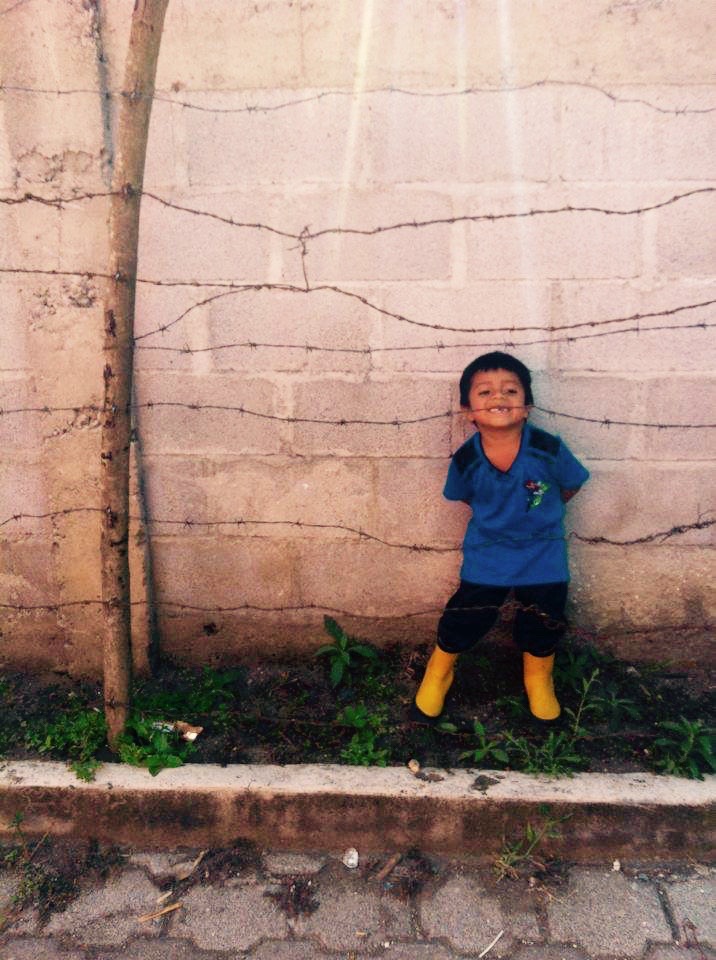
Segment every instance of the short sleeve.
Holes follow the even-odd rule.
[[[466,474],[470,471],[461,471],[454,456],[450,463],[443,492],[443,496],[449,500],[461,501],[470,499],[471,486],[469,478]]]
[[[579,488],[589,479],[590,473],[583,465],[571,452],[564,442],[560,438],[560,445],[556,460],[556,468],[557,478],[560,488],[570,490]]]

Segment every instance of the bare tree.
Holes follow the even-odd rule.
[[[128,545],[129,519],[129,462],[132,422],[133,344],[137,257],[140,208],[148,134],[159,48],[168,0],[135,0],[118,120],[109,222],[110,279],[105,312],[104,369],[104,401],[101,444],[103,466],[102,497],[104,512],[101,541],[102,596],[105,621],[104,650],[104,701],[110,747],[114,748],[127,720],[131,687],[131,631]]]

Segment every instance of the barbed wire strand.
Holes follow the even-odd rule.
[[[142,517],[132,515],[129,520],[149,526],[162,525],[180,527],[184,529],[221,527],[240,528],[251,526],[264,527],[288,526],[309,530],[327,530],[347,532],[355,535],[359,541],[372,541],[388,547],[417,552],[451,553],[460,549],[460,544],[445,546],[389,541],[358,527],[339,523],[320,523],[311,521],[241,517],[206,520],[186,517],[180,519],[148,516]],[[629,539],[616,540],[603,536],[588,536],[572,531],[563,536],[539,536],[533,535],[486,540],[472,545],[482,547],[540,541],[567,541],[572,539],[585,544],[625,547],[653,543],[662,543],[674,537],[716,526],[716,519],[710,518],[715,509],[701,511],[694,522],[677,524],[666,530],[661,530]],[[17,512],[0,521],[0,528],[24,520],[53,520],[66,516],[85,513],[94,513],[108,515],[108,509],[96,506],[70,507],[38,514]]]
[[[249,613],[276,615],[313,612],[321,616],[330,615],[351,620],[378,622],[406,622],[417,618],[438,617],[444,612],[445,606],[438,606],[398,614],[362,613],[321,604],[298,604],[273,607],[249,603],[221,606],[190,604],[178,601],[156,599],[152,601],[143,599],[130,602],[131,607],[146,607],[150,602],[157,607],[209,615]],[[60,601],[50,604],[12,604],[0,601],[0,609],[7,609],[22,613],[55,613],[62,609],[103,606],[110,607],[117,601],[98,599]],[[494,605],[449,608],[456,612],[471,612],[502,609],[508,606],[515,610],[522,606],[512,599],[499,608]],[[700,629],[708,625],[708,621],[673,623],[668,628],[673,631],[694,629],[695,625]],[[542,611],[535,608],[534,613],[547,622],[551,619]],[[552,621],[560,630],[564,626],[563,622]]]
[[[307,353],[321,353],[371,356],[375,354],[418,351],[442,351],[456,349],[481,349],[487,347],[500,347],[511,349],[540,344],[571,343],[583,340],[625,335],[632,333],[643,335],[655,332],[683,330],[706,330],[716,325],[702,321],[696,323],[630,327],[592,333],[514,340],[502,338],[488,341],[474,342],[397,345],[377,347],[328,347],[317,344],[306,343],[298,344],[255,341],[240,341],[224,343],[206,347],[192,348],[185,344],[181,347],[175,347],[151,344],[139,344],[137,350],[175,353],[189,355],[236,349],[256,350],[260,349],[295,350]],[[605,324],[613,321],[601,321]]]
[[[411,418],[383,420],[363,418],[341,418],[335,419],[273,414],[251,409],[244,405],[217,404],[182,401],[149,400],[129,405],[132,410],[152,410],[166,408],[183,409],[196,412],[204,411],[227,412],[282,423],[342,427],[354,426],[401,427],[422,424],[461,415],[464,411],[460,409]],[[621,420],[602,416],[598,418],[584,416],[534,405],[532,409],[551,418],[560,418],[596,424],[603,427],[621,426],[626,427],[651,428],[659,430],[674,429],[716,429],[716,423],[671,423]],[[55,407],[47,405],[32,407],[0,408],[0,420],[6,416],[25,414],[49,415],[54,413],[99,414],[106,412],[100,405],[87,404]]]
[[[238,221],[230,217],[210,211],[181,204],[148,190],[137,191],[127,186],[123,191],[99,191],[73,194],[68,197],[47,197],[27,191],[18,197],[0,198],[0,203],[11,205],[26,203],[38,203],[59,208],[86,199],[106,198],[115,195],[133,195],[137,193],[175,211],[215,220],[231,227],[267,231],[304,244],[328,235],[345,235],[372,236],[404,229],[417,229],[471,222],[489,222],[576,213],[593,213],[608,216],[635,216],[661,209],[692,197],[716,192],[716,187],[699,187],[677,194],[655,203],[624,210],[588,205],[565,204],[558,207],[536,208],[513,212],[466,214],[451,217],[404,221],[368,228],[344,227],[329,227],[313,232],[306,227],[298,233],[283,230],[264,223]]]
[[[461,333],[479,333],[483,334],[498,333],[520,334],[526,331],[537,331],[550,333],[634,322],[638,324],[645,320],[673,316],[684,312],[716,305],[716,298],[664,309],[635,313],[623,316],[572,323],[530,324],[522,326],[508,325],[469,328],[427,324],[384,309],[357,294],[363,305],[392,319],[415,325]],[[172,321],[134,338],[135,343],[155,334],[165,332],[192,312],[217,300],[245,292],[258,292],[268,288],[251,284],[244,287],[218,293],[191,305]],[[313,351],[374,353],[407,348],[401,347],[334,348],[308,344],[262,344],[247,342],[247,346],[291,347]],[[311,293],[328,291],[350,296],[355,293],[332,286],[315,286],[308,289],[283,284],[271,285],[271,289],[294,293]],[[187,347],[160,347],[153,345],[143,345],[141,349],[161,349],[192,353],[204,352],[243,344],[225,344],[220,346],[195,349]],[[439,343],[432,345],[418,345],[412,349],[444,349],[455,346],[475,346],[471,344],[461,345]],[[630,329],[646,332],[652,329],[665,329],[661,327],[642,327],[638,326]]]
[[[504,95],[551,87],[573,89],[583,89],[607,97],[615,106],[626,105],[638,105],[662,114],[675,116],[704,115],[715,111],[716,107],[665,107],[644,98],[620,96],[596,84],[583,81],[569,81],[551,80],[546,78],[525,84],[494,86],[481,86],[473,85],[451,90],[413,90],[390,85],[362,90],[361,96],[392,94],[425,99],[442,99],[480,95]],[[238,107],[220,107],[202,104],[168,95],[179,91],[171,89],[155,91],[151,96],[154,102],[185,109],[214,114],[256,114],[280,111],[334,97],[355,98],[354,90],[329,90],[272,104],[253,103]],[[0,93],[54,96],[87,95],[107,99],[130,98],[135,101],[150,96],[134,91],[81,88],[62,89],[35,87],[20,84],[0,83]],[[235,92],[219,90],[211,92],[218,95]],[[0,15],[10,12],[4,9]]]
[[[360,301],[371,309],[393,319],[423,328],[464,333],[481,333],[481,328],[469,328],[429,323],[415,320],[374,305],[363,296],[331,285],[314,286],[308,289],[291,285],[263,283],[240,285],[219,281],[164,281],[137,277],[137,283],[157,286],[216,287],[229,287],[230,289],[191,306],[174,320],[135,337],[135,344],[148,337],[164,332],[187,315],[194,309],[220,297],[236,292],[271,290],[305,294],[329,290]],[[708,329],[715,325],[705,322],[691,324],[667,325],[643,327],[639,324],[633,327],[616,330],[519,341],[501,340],[475,346],[502,345],[508,348],[544,343],[566,342],[635,333],[689,329]],[[0,274],[39,275],[57,277],[79,277],[87,279],[104,279],[119,282],[127,278],[93,271],[69,271],[53,269],[0,267]],[[457,345],[437,343],[432,345],[374,348],[364,348],[373,352],[394,350],[425,349],[445,350]],[[710,301],[643,315],[646,317],[664,315],[708,305]],[[584,322],[590,326],[620,322],[620,318],[599,321]],[[305,343],[301,348],[309,351],[327,349]],[[520,328],[510,327],[504,328],[511,332],[518,332]],[[261,345],[250,341],[246,344],[249,348]]]

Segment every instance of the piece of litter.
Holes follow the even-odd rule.
[[[411,773],[416,774],[420,771],[420,764],[416,759],[412,759],[408,762],[407,766]]]
[[[619,859],[615,859],[613,862],[612,869],[613,872],[619,872],[621,869],[621,864]]]
[[[358,851],[354,848],[348,848],[343,854],[342,861],[345,866],[350,869],[354,869],[358,866],[359,860],[359,856]]]
[[[159,904],[164,903],[168,900],[173,896],[174,892],[173,890],[169,890],[159,896],[155,901]]]
[[[174,724],[175,731],[181,734],[182,738],[187,741],[192,742],[203,732],[203,726],[194,726],[183,721],[176,721]]]
[[[398,852],[391,856],[387,862],[375,876],[375,880],[380,883],[387,877],[402,858],[402,853]]]
[[[200,853],[194,861],[183,869],[176,871],[175,876],[176,880],[180,882],[186,880],[194,871],[201,862],[207,851],[201,851]]]
[[[501,930],[496,936],[490,944],[478,955],[478,959],[486,956],[489,951],[494,947],[504,934],[504,930]]]
[[[180,902],[172,904],[158,911],[138,917],[138,922],[142,923],[151,921],[159,918],[182,907],[184,905]]]
[[[151,725],[153,729],[163,732],[174,732],[179,733],[184,740],[192,742],[203,732],[203,727],[199,726],[194,726],[183,721],[154,721]]]

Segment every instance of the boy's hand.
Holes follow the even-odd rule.
[[[578,493],[581,488],[578,488],[571,489],[561,489],[560,493],[562,501],[566,503],[574,497]]]

